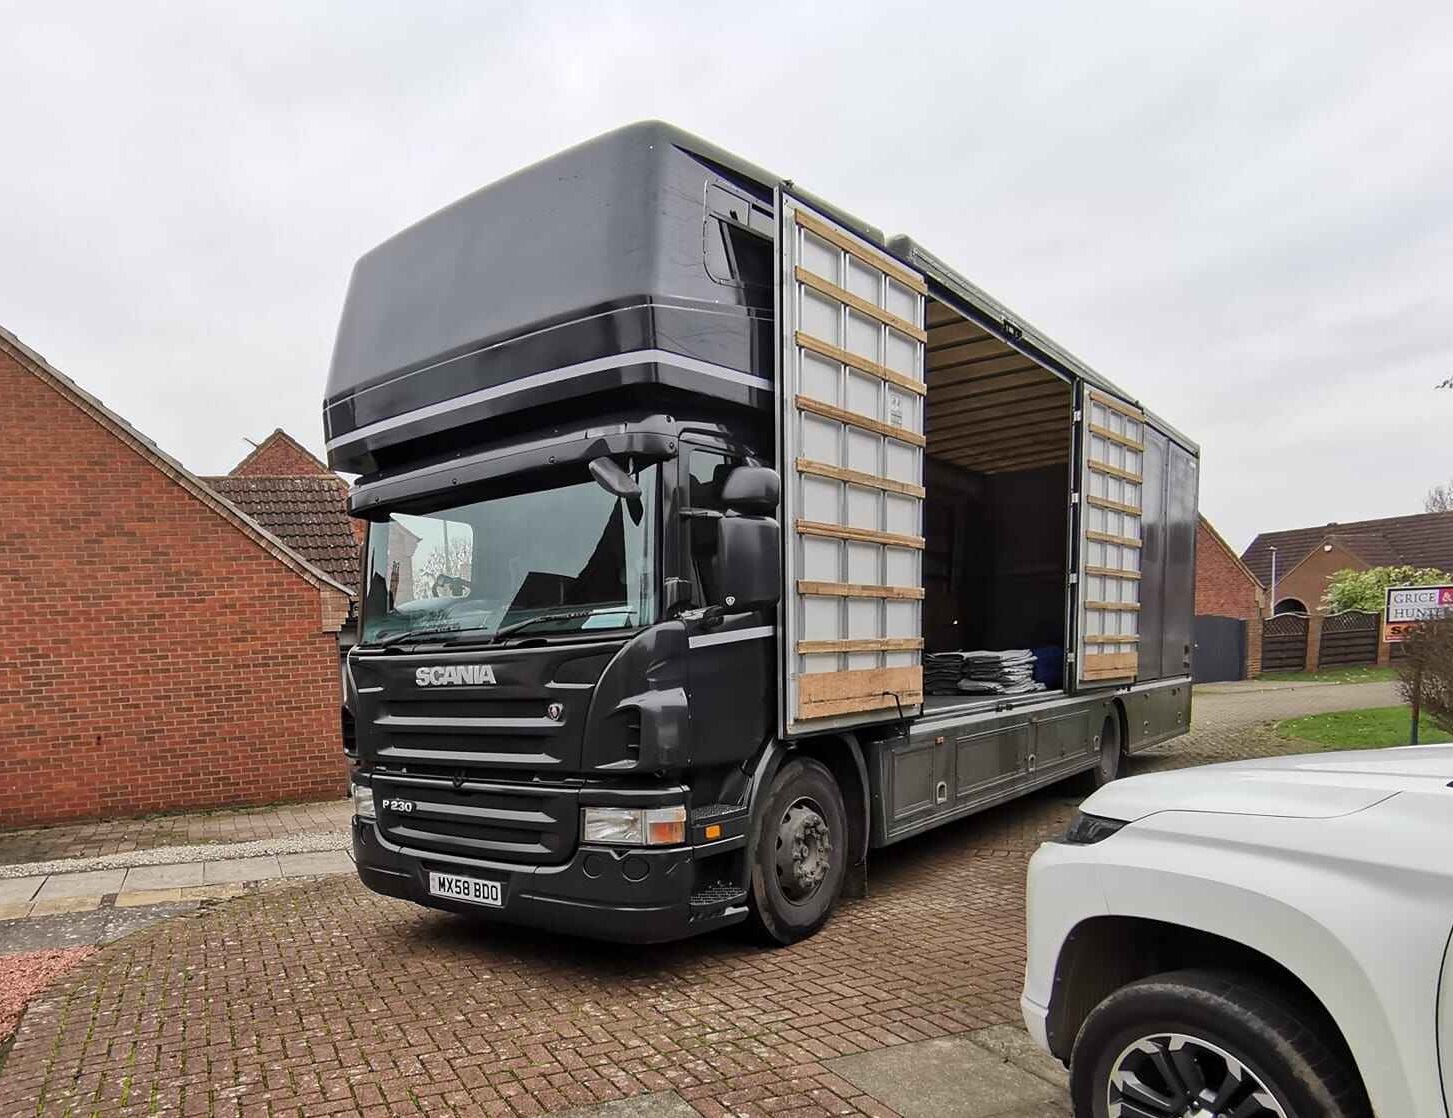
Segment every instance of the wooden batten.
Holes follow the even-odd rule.
[[[1020,363],[1004,368],[985,371],[965,371],[960,367],[946,371],[929,371],[928,383],[933,392],[935,406],[962,400],[973,400],[988,403],[992,397],[1009,393],[1036,392],[1048,396],[1068,393],[1051,393],[1051,386],[1034,370]]]
[[[930,321],[929,326],[934,332],[929,340],[928,353],[932,353],[937,349],[945,348],[949,346],[981,341],[998,341],[979,326],[965,319],[955,317],[954,320],[936,324]]]
[[[803,720],[872,710],[914,706],[920,704],[923,698],[921,666],[896,668],[880,668],[802,675],[798,677],[798,718]]]
[[[801,654],[829,654],[863,652],[898,651],[912,651],[922,649],[924,643],[921,638],[860,638],[836,640],[802,640],[797,642],[797,651]]]
[[[1120,502],[1088,494],[1085,499],[1088,504],[1092,506],[1137,516],[1142,515],[1142,509],[1138,506]]]
[[[1069,429],[1064,416],[1057,414],[1034,415],[1004,420],[992,426],[995,436],[1007,436],[1018,434],[1026,436],[1051,432],[1061,433],[1069,440]],[[936,440],[970,432],[979,432],[983,429],[982,425],[975,423],[970,416],[953,418],[930,427],[930,434]]]
[[[1142,577],[1140,572],[1097,566],[1086,566],[1083,571],[1086,575],[1118,578],[1139,581]]]
[[[834,405],[798,394],[795,399],[796,406],[800,409],[862,429],[920,447],[925,445],[925,437],[902,427],[897,427],[862,414],[839,408]]]
[[[922,328],[798,265],[795,270],[795,277],[799,283],[850,307],[920,342],[925,342],[928,336]]]
[[[923,550],[925,546],[925,537],[797,519],[795,526],[799,533],[808,535]]]
[[[1089,424],[1089,429],[1091,433],[1107,440],[1138,451],[1143,451],[1144,447],[1142,442],[1117,433],[1101,426],[1094,424]]]
[[[1139,483],[1144,481],[1141,474],[1125,470],[1095,461],[1090,461],[1088,464],[1090,469],[1116,478]]]
[[[1081,677],[1086,680],[1133,678],[1138,670],[1138,653],[1087,654],[1081,667]]]
[[[800,331],[795,334],[795,343],[803,348],[898,386],[919,396],[926,395],[927,388],[922,382],[864,357]]]
[[[901,494],[922,499],[925,495],[924,487],[830,464],[800,458],[795,460],[795,467],[799,473],[825,477],[844,482]]]
[[[925,594],[923,587],[877,585],[829,582],[813,580],[797,580],[798,593],[808,596],[819,596],[861,598],[873,598],[897,600],[922,600]]]
[[[1090,389],[1089,394],[1090,399],[1139,422],[1144,423],[1146,419],[1145,413],[1141,409],[1098,391]]]
[[[1143,548],[1143,541],[1130,537],[1121,536],[1110,533],[1092,531],[1088,531],[1084,534],[1088,540],[1113,544],[1135,549]]]
[[[926,284],[922,278],[888,256],[867,248],[841,233],[830,225],[799,208],[794,210],[796,223],[821,238],[890,276],[919,294],[926,296],[928,292]]]
[[[1023,363],[1029,359],[1004,345],[996,339],[990,338],[961,342],[956,345],[937,347],[937,332],[930,336],[927,364],[930,371],[962,364],[967,364],[1005,358],[1016,358]]]
[[[985,422],[994,420],[1023,418],[1032,415],[1042,417],[1062,413],[1067,430],[1070,422],[1070,396],[1066,391],[1024,388],[1017,391],[1000,394],[988,401],[957,397],[940,400],[936,389],[927,409],[929,425],[940,424],[954,418],[965,418]]]

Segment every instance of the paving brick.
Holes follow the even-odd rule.
[[[705,1116],[899,1115],[840,1071],[839,1056],[865,1060],[908,1044],[974,1042],[987,1066],[1037,1092],[1059,1084],[1017,1033],[1023,962],[1025,863],[1040,842],[1062,831],[1079,799],[1071,787],[1060,785],[872,855],[869,898],[847,901],[818,937],[790,948],[765,952],[734,933],[638,950],[480,924],[371,894],[349,874],[305,886],[246,887],[247,899],[149,928],[106,947],[31,1004],[0,1076],[0,1114],[181,1113],[215,1098],[217,1115],[359,1113],[378,1118],[427,1113],[508,1117],[607,1105],[592,1116],[639,1113],[646,1100],[664,1098]],[[1132,771],[1304,749],[1271,733],[1273,720],[1309,711],[1391,703],[1388,685],[1198,692],[1193,733],[1131,760]],[[1042,1101],[1000,1113],[1027,1118],[1063,1115],[1063,1105]],[[237,884],[184,888],[187,895],[244,890]],[[120,1106],[121,1083],[133,1104]]]

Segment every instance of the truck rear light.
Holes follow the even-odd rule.
[[[686,813],[684,806],[645,809],[637,808],[593,807],[581,808],[582,841],[623,845],[677,845],[685,842]]]

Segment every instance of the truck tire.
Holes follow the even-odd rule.
[[[1188,970],[1157,975],[1132,983],[1108,997],[1089,1014],[1075,1042],[1071,1057],[1071,1088],[1075,1118],[1105,1118],[1120,1111],[1156,1117],[1191,1114],[1236,1114],[1240,1118],[1371,1118],[1371,1108],[1344,1045],[1314,1010],[1266,989],[1264,983],[1220,972]]]
[[[1095,766],[1089,774],[1092,787],[1098,789],[1119,778],[1123,771],[1126,755],[1120,721],[1113,709],[1104,719],[1099,740],[1099,749]]]
[[[828,920],[843,885],[848,854],[848,831],[843,797],[833,775],[823,764],[811,758],[797,757],[786,762],[775,775],[756,822],[755,846],[751,869],[749,899],[752,925],[760,938],[773,945],[793,944],[815,933]]]

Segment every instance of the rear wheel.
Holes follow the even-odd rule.
[[[1077,1037],[1071,1057],[1071,1087],[1075,1118],[1370,1118],[1371,1110],[1344,1048],[1315,1012],[1271,996],[1247,980],[1211,972],[1183,971],[1146,978],[1115,992],[1090,1013]]]
[[[1096,765],[1090,774],[1093,787],[1099,788],[1119,778],[1124,767],[1125,753],[1119,717],[1113,711],[1104,718],[1099,741],[1099,748]]]
[[[754,927],[769,943],[790,944],[812,935],[826,922],[841,890],[846,870],[847,844],[846,814],[841,793],[829,769],[812,758],[795,758],[785,763],[773,780],[758,819],[751,875],[750,905]]]

